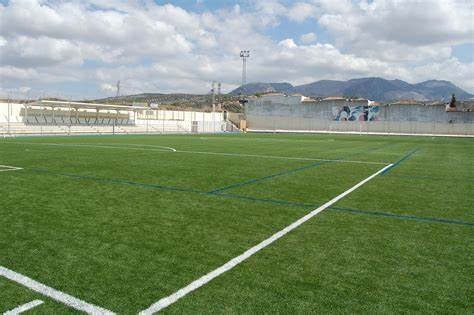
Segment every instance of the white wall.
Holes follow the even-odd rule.
[[[33,134],[37,132],[39,134],[44,134],[44,130],[49,130],[50,133],[60,133],[64,132],[79,133],[95,132],[104,133],[118,133],[122,132],[133,133],[164,133],[221,132],[226,130],[226,124],[223,113],[216,112],[212,113],[191,111],[153,110],[155,119],[138,119],[139,114],[130,113],[130,117],[132,124],[115,126],[115,128],[111,125],[81,125],[67,126],[67,124],[60,125],[60,119],[57,125],[41,124],[44,126],[36,126],[24,123],[24,117],[20,114],[24,104],[9,103],[0,103],[0,134],[18,133]]]

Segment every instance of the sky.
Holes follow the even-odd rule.
[[[474,0],[287,0],[180,0],[172,1],[134,0],[129,1],[109,0],[0,0],[0,97],[24,98],[57,97],[68,99],[91,99],[116,95],[116,81],[121,81],[121,94],[156,93],[209,93],[212,81],[221,81],[224,93],[240,86],[242,65],[239,56],[240,50],[250,50],[247,74],[247,82],[289,82],[296,85],[325,79],[338,80],[374,76],[389,79],[399,79],[414,83],[432,79],[447,80],[474,94]]]

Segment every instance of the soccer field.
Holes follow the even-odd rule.
[[[0,313],[23,307],[33,314],[96,313],[150,314],[158,311],[171,314],[192,313],[425,313],[473,314],[474,307],[474,139],[450,138],[337,135],[230,134],[214,135],[40,137],[0,139]]]

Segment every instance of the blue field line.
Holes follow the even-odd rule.
[[[109,178],[87,175],[82,175],[67,173],[55,172],[50,170],[34,168],[27,168],[31,171],[45,173],[53,175],[79,179],[93,180],[107,183],[118,184],[123,184],[140,187],[160,189],[160,190],[177,191],[184,192],[203,193],[203,191],[198,190],[190,188],[182,188],[173,186],[169,186],[157,184],[151,184],[132,181],[120,179]]]
[[[409,159],[409,158],[417,152],[419,151],[419,148],[415,148],[410,151],[397,161],[396,162],[392,164],[392,166],[388,168],[384,171],[381,174],[382,177],[398,166],[402,163]]]
[[[163,190],[168,191],[173,191],[191,193],[212,196],[221,196],[227,198],[239,199],[260,202],[269,203],[286,206],[309,207],[314,207],[314,205],[305,203],[287,201],[283,200],[270,199],[239,195],[229,194],[224,193],[220,194],[216,194],[201,190],[189,188],[183,188],[158,184],[152,184],[120,179],[108,178],[95,176],[56,172],[44,169],[28,168],[28,170],[36,172],[45,173],[52,175],[66,177],[81,180],[91,180],[98,181],[103,183],[127,185],[139,187]]]
[[[337,211],[347,212],[366,215],[376,216],[387,217],[412,220],[423,222],[439,223],[459,225],[474,227],[474,222],[469,222],[457,220],[452,220],[439,218],[427,217],[422,217],[411,215],[396,214],[392,213],[372,210],[363,210],[343,207],[331,206],[329,209]]]
[[[321,161],[310,164],[305,166],[299,167],[294,169],[286,170],[273,174],[257,178],[253,178],[245,181],[232,184],[222,187],[216,188],[208,192],[214,194],[218,194],[223,191],[247,185],[281,176],[291,174],[312,168],[325,164],[330,163],[334,163],[338,160],[342,160],[356,156],[360,154],[373,152],[387,147],[388,146],[393,145],[393,143],[389,143],[382,146],[378,146],[375,148],[360,150],[354,153],[347,155],[343,157],[338,157],[331,161]]]
[[[195,189],[182,188],[171,186],[144,183],[118,179],[113,179],[94,176],[65,173],[59,173],[44,169],[29,168],[27,169],[35,172],[44,173],[57,176],[62,176],[76,179],[93,180],[106,183],[131,185],[132,186],[179,192],[192,193],[209,196],[229,198],[245,200],[257,202],[269,203],[277,205],[301,207],[307,209],[315,209],[320,205],[299,202],[295,202],[268,198],[261,198],[242,195],[223,193],[217,194]],[[455,220],[425,217],[421,217],[410,215],[404,215],[372,210],[364,210],[332,206],[327,209],[338,211],[347,212],[365,215],[387,217],[413,220],[423,222],[429,222],[449,224],[461,225],[474,227],[474,223]]]
[[[279,176],[286,175],[313,168],[330,162],[328,161],[320,161],[311,164],[293,169],[283,171],[269,175],[257,178],[253,178],[245,181],[236,183],[222,187],[211,190],[211,191],[208,192],[212,194],[217,194],[223,191],[234,188],[246,185],[251,184],[265,180],[271,179]]]

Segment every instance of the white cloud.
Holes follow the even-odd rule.
[[[288,12],[287,15],[290,20],[298,22],[302,22],[311,17],[316,17],[317,11],[317,7],[314,5],[309,3],[303,2],[299,2],[295,4],[294,4]]]
[[[0,98],[15,99],[26,99],[30,98],[29,92],[31,91],[31,87],[22,86],[15,88],[4,88],[0,86]]]
[[[304,44],[310,44],[316,41],[317,36],[316,35],[314,32],[311,32],[304,34],[300,36],[300,41]]]
[[[469,1],[439,0],[428,1],[387,0],[361,1],[305,0],[287,5],[277,0],[262,0],[251,2],[250,7],[236,5],[232,7],[198,13],[192,12],[171,4],[159,5],[152,1],[91,0],[86,1],[32,0],[12,0],[6,5],[0,4],[0,81],[4,88],[32,87],[31,93],[40,86],[48,83],[52,89],[66,83],[93,84],[97,87],[97,95],[114,95],[116,81],[121,79],[123,93],[135,93],[157,91],[158,85],[160,92],[188,92],[207,93],[212,80],[222,81],[224,88],[233,88],[239,83],[241,62],[237,54],[242,48],[251,50],[247,77],[251,81],[289,81],[293,83],[306,83],[321,79],[346,79],[365,76],[378,76],[415,81],[435,78],[450,80],[474,92],[473,65],[461,62],[452,56],[452,45],[473,42],[472,5]],[[283,40],[272,39],[266,32],[271,29],[277,32],[283,20],[298,28],[302,22],[312,21],[332,36],[331,44],[317,43],[325,36],[319,29],[309,30]]]

